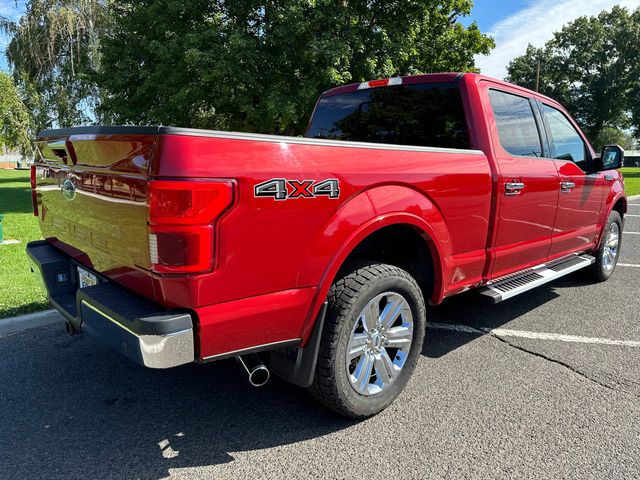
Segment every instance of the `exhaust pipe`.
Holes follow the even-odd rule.
[[[260,357],[254,353],[236,357],[237,361],[243,368],[247,374],[250,384],[257,388],[266,384],[270,377],[269,369],[265,366]]]

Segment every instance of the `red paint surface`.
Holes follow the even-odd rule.
[[[257,345],[299,338],[306,339],[339,266],[357,244],[377,229],[394,224],[408,224],[422,235],[434,259],[436,274],[432,303],[439,303],[444,297],[560,255],[594,248],[613,203],[624,196],[618,172],[606,172],[614,179],[606,182],[602,173],[587,176],[574,165],[561,161],[510,157],[500,146],[487,94],[489,85],[542,99],[532,92],[476,75],[466,75],[459,80],[473,145],[482,155],[458,151],[448,153],[319,145],[313,142],[301,143],[283,136],[282,140],[224,138],[202,135],[85,135],[42,139],[37,190],[42,231],[60,247],[74,251],[77,259],[132,289],[167,306],[189,309],[197,313],[200,358]],[[236,186],[234,205],[215,221],[214,249],[217,264],[214,271],[191,275],[160,275],[149,271],[147,188],[150,179],[233,180]],[[298,197],[284,201],[254,197],[253,186],[272,178],[318,181],[334,178],[340,181],[339,199]],[[78,195],[73,204],[66,203],[59,191],[60,182],[72,176],[77,182]],[[403,78],[404,83],[455,81],[455,73]],[[504,197],[504,183],[516,179],[528,185],[520,197]],[[559,195],[559,178],[571,178],[577,185],[575,194]],[[46,144],[53,141],[66,146],[67,156],[62,158]],[[356,84],[332,90],[324,95],[333,95],[357,89]],[[544,102],[562,108],[547,98]]]

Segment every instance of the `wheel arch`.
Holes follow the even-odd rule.
[[[443,277],[445,250],[436,230],[424,219],[413,214],[405,212],[392,212],[372,219],[359,227],[348,239],[335,254],[324,271],[305,322],[302,334],[303,342],[307,340],[326,297],[330,287],[343,267],[351,261],[356,259],[359,252],[367,253],[367,246],[378,238],[383,237],[388,239],[392,234],[402,232],[402,238],[411,238],[415,243],[416,248],[420,247],[425,259],[416,261],[418,266],[427,264],[431,267],[431,271],[421,278],[417,279],[424,292],[429,292],[429,296],[424,299],[438,304],[444,296]],[[366,258],[372,260],[381,258]],[[415,270],[409,273],[415,274]]]
[[[627,212],[627,199],[623,190],[619,191],[617,189],[610,191],[610,196],[606,204],[608,208],[603,210],[603,215],[600,222],[596,250],[599,248],[604,237],[604,230],[606,227],[608,218],[612,211],[617,211],[623,220],[624,222],[624,216]]]
[[[627,212],[627,200],[625,196],[624,195],[620,195],[615,201],[613,205],[612,210],[615,210],[619,212],[622,218]]]

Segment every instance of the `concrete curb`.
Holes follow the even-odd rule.
[[[52,309],[44,311],[2,319],[0,319],[0,336],[4,336],[10,334],[57,323],[62,323],[65,319],[55,310]]]
[[[627,200],[632,201],[640,200],[640,195],[634,195],[636,196],[631,196],[627,197]]]

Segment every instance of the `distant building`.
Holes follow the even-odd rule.
[[[626,167],[640,167],[640,150],[626,150],[625,153],[625,161],[624,163]]]
[[[12,169],[18,167],[18,162],[22,159],[21,155],[17,154],[0,154],[0,167],[5,169],[9,168]]]
[[[25,168],[27,165],[27,159],[20,154],[17,150],[10,150],[5,147],[0,150],[0,168],[7,169],[13,169],[19,167]]]

